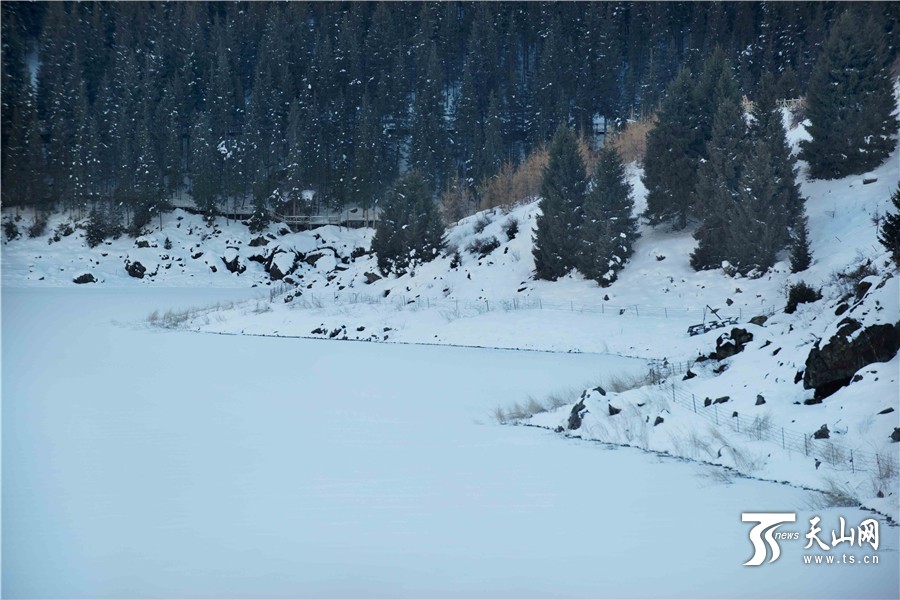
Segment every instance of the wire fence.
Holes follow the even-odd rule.
[[[758,441],[764,441],[779,445],[783,449],[802,453],[826,464],[837,470],[872,473],[880,477],[889,478],[898,474],[898,465],[897,456],[892,453],[876,453],[847,447],[838,440],[832,439],[817,439],[814,435],[780,426],[772,422],[768,415],[750,418],[742,416],[736,411],[726,409],[712,399],[706,398],[697,399],[696,395],[679,388],[673,383],[662,388],[674,403],[693,412],[702,418],[718,426],[728,427],[733,431]]]
[[[667,318],[692,318],[699,321],[708,316],[709,311],[704,308],[627,305],[616,305],[607,303],[589,304],[572,301],[546,300],[539,297],[487,298],[468,300],[401,295],[381,296],[359,293],[347,293],[324,296],[306,293],[297,298],[305,305],[321,307],[327,304],[340,305],[351,305],[364,304],[390,306],[398,310],[416,310],[437,308],[457,313],[468,312],[482,313],[498,311],[535,310],[546,310],[619,316]],[[741,307],[718,309],[721,318],[736,318],[740,320],[759,315],[771,316],[777,309],[773,306],[760,306],[757,310]]]

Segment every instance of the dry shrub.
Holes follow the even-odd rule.
[[[620,131],[614,133],[608,143],[618,151],[624,163],[635,162],[641,166],[646,155],[647,135],[655,125],[658,118],[654,115],[649,118],[630,122]]]
[[[545,145],[534,149],[519,165],[508,160],[495,175],[479,182],[478,191],[481,200],[480,209],[499,207],[510,207],[520,203],[532,200],[540,195],[544,170],[549,162],[549,154]],[[578,146],[588,174],[592,173],[597,160],[597,153],[592,151],[588,139],[582,135],[578,139]]]
[[[442,219],[446,225],[451,225],[455,224],[463,218],[473,213],[474,200],[470,191],[463,183],[459,177],[454,177],[448,182],[447,186],[441,196],[440,203],[440,211]]]
[[[481,199],[481,208],[492,208],[498,206],[507,207],[539,197],[544,169],[549,161],[549,155],[546,148],[541,146],[528,155],[524,161],[517,166],[511,162],[506,162],[497,174],[479,184],[479,192]]]

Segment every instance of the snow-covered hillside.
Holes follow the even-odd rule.
[[[555,282],[532,280],[531,232],[539,209],[537,202],[472,215],[448,230],[446,253],[402,276],[381,277],[369,249],[373,231],[326,227],[296,234],[275,223],[261,235],[250,234],[245,225],[220,219],[210,228],[200,217],[179,211],[165,216],[162,225],[138,240],[123,237],[88,250],[81,229],[48,244],[47,236],[4,242],[2,268],[4,286],[74,286],[73,279],[89,273],[98,281],[84,286],[259,286],[265,290],[256,301],[153,315],[151,324],[207,332],[603,353],[654,359],[652,366],[679,365],[654,377],[653,384],[622,392],[586,390],[582,425],[572,430],[568,421],[579,393],[554,409],[531,416],[529,411],[499,407],[507,420],[557,428],[570,435],[627,444],[733,467],[744,474],[842,491],[888,514],[898,517],[897,470],[899,444],[890,441],[898,422],[898,358],[869,364],[856,373],[815,385],[815,365],[807,367],[813,349],[822,350],[839,334],[847,344],[898,321],[898,278],[876,238],[878,216],[886,213],[900,174],[899,153],[873,172],[836,181],[809,181],[801,164],[802,191],[807,200],[813,265],[805,273],[791,274],[786,257],[761,278],[732,277],[720,270],[696,272],[690,267],[691,232],[644,227],[631,260],[613,285],[604,289],[576,274]],[[785,315],[786,289],[801,280],[820,290],[824,298]],[[739,324],[690,337],[686,328],[709,318],[708,305]],[[637,168],[629,168],[638,210],[643,210],[645,194]],[[693,363],[730,344],[741,352],[719,352],[715,359]],[[799,126],[788,133],[793,146],[807,134]],[[64,221],[56,216],[49,224],[50,233]],[[830,437],[816,439],[824,424]]]

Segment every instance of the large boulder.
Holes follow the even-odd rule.
[[[857,321],[851,318],[845,318],[840,324],[837,332],[823,345],[819,342],[812,348],[807,358],[803,380],[804,388],[815,389],[815,398],[821,399],[829,396],[842,387],[850,383],[853,376],[858,370],[874,362],[887,362],[895,356],[900,348],[900,323],[871,325],[865,328]]]
[[[127,261],[125,265],[126,272],[132,277],[136,278],[143,279],[146,272],[146,268],[139,261],[131,262]]]
[[[93,283],[97,281],[95,277],[90,273],[86,273],[81,275],[74,278],[73,282],[77,284],[82,284]]]
[[[578,430],[581,426],[584,415],[587,411],[584,402],[584,397],[579,402],[574,405],[570,413],[567,424],[569,430]]]
[[[753,340],[753,334],[741,328],[733,328],[731,332],[725,333],[719,336],[716,343],[716,351],[710,356],[717,360],[723,360],[743,351],[746,344]]]
[[[221,259],[229,271],[238,275],[246,271],[246,267],[239,259],[238,252],[232,248],[228,248],[225,254]]]

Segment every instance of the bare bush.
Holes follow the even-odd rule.
[[[443,220],[446,225],[452,225],[458,222],[463,218],[471,214],[474,208],[475,202],[470,190],[459,177],[453,177],[448,183],[441,196],[440,203],[440,213]]]
[[[830,478],[825,478],[825,489],[814,493],[807,500],[808,507],[812,510],[816,510],[825,508],[844,507],[852,507],[859,506],[860,502],[857,496],[857,491],[847,483],[842,483]]]
[[[657,120],[655,114],[647,119],[630,122],[621,130],[615,133],[607,143],[616,149],[625,164],[632,162],[642,166],[646,153],[647,136],[655,125]]]
[[[645,374],[617,374],[609,376],[606,380],[604,387],[607,391],[618,393],[647,386],[653,383],[650,373]]]

